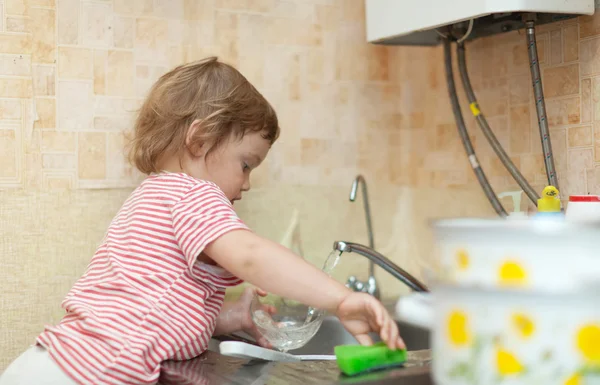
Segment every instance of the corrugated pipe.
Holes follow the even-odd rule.
[[[534,95],[536,103],[536,108],[541,139],[548,184],[553,186],[560,190],[558,185],[558,181],[554,163],[553,155],[546,112],[538,57],[537,52],[537,47],[535,33],[535,23],[532,20],[526,21],[526,34],[528,49],[532,82],[533,83]]]
[[[451,43],[448,38],[443,38],[444,52],[444,58],[445,64],[447,85],[450,99],[458,130],[460,136],[470,163],[479,183],[492,206],[499,216],[504,217],[508,216],[506,212],[485,175],[479,163],[467,131],[460,107],[453,75]]]
[[[505,151],[490,127],[484,115],[481,111],[470,81],[467,69],[466,60],[466,50],[463,42],[458,42],[457,47],[458,65],[464,89],[466,93],[470,106],[471,111],[475,117],[478,124],[489,143],[505,167],[514,179],[533,203],[537,206],[537,201],[539,196],[512,161]]]

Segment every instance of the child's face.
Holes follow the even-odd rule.
[[[207,180],[216,184],[225,194],[232,203],[242,198],[242,192],[250,190],[250,175],[251,171],[260,165],[267,155],[271,146],[269,141],[263,138],[259,132],[249,132],[240,140],[233,138],[223,144],[212,152],[206,157],[199,157],[192,160],[191,175],[199,179]]]

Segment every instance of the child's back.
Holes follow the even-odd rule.
[[[104,239],[93,258],[85,274],[77,282],[67,296],[63,304],[68,313],[59,325],[49,328],[37,339],[61,367],[80,382],[94,384],[106,382],[123,383],[131,382],[144,383],[156,381],[162,361],[169,359],[192,359],[206,350],[215,325],[215,321],[224,299],[225,287],[239,284],[240,280],[218,267],[195,262],[194,256],[198,256],[206,244],[223,232],[247,227],[236,216],[230,203],[216,185],[177,173],[163,173],[149,177],[132,193],[112,222]]]

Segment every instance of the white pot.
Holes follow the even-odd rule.
[[[507,287],[560,292],[575,290],[590,280],[597,280],[600,275],[600,227],[553,221],[535,220],[489,220],[457,219],[436,221],[433,226],[437,249],[440,275],[438,281],[473,287],[492,288]]]
[[[586,371],[591,368],[600,368],[600,302],[593,291],[587,294],[575,293],[555,294],[508,290],[473,290],[457,286],[435,286],[431,295],[417,294],[401,298],[396,307],[397,315],[400,319],[432,330],[432,347],[433,351],[432,372],[437,385],[490,385],[494,384],[529,385],[580,385],[593,383],[599,379]]]
[[[589,224],[596,224],[600,223],[600,196],[594,195],[570,195],[566,211],[565,218],[569,222]]]

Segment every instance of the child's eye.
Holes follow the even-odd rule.
[[[249,165],[248,164],[244,162],[243,165],[243,170],[245,170],[249,169]]]

